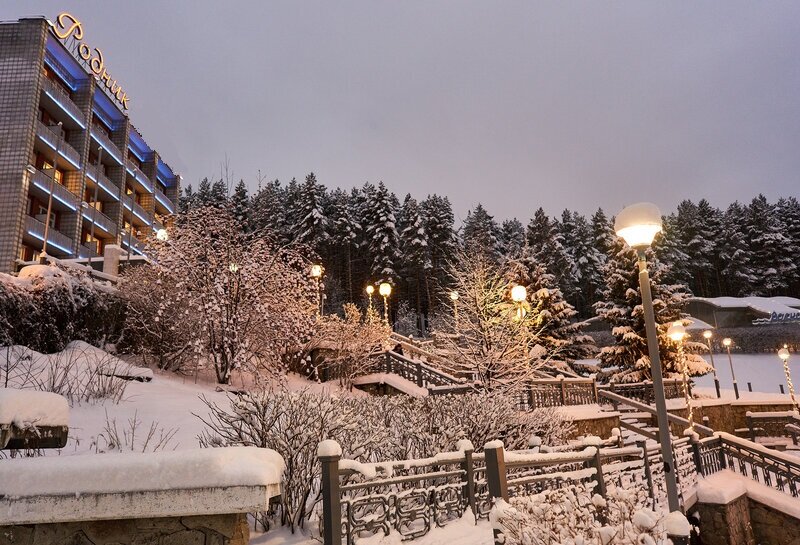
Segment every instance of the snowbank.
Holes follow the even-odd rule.
[[[229,447],[150,453],[103,454],[5,460],[0,466],[0,496],[25,497],[44,495],[77,495],[93,493],[112,493],[242,486],[265,486],[280,483],[284,462],[282,457],[273,450],[253,447]]]
[[[69,426],[69,404],[65,398],[57,394],[35,391],[0,388],[0,425],[7,424],[12,424],[18,428],[22,429],[34,426]]]

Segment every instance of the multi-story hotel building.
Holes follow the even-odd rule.
[[[0,272],[13,272],[23,263],[37,258],[43,247],[49,202],[51,206],[47,236],[47,254],[56,258],[73,259],[102,255],[106,245],[118,245],[134,254],[140,253],[144,240],[162,227],[167,215],[174,213],[179,191],[180,179],[130,122],[127,114],[128,96],[108,71],[101,51],[83,42],[84,28],[73,16],[64,13],[52,24],[43,17],[0,23]]]

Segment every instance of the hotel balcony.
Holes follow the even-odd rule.
[[[48,231],[48,244],[47,253],[59,257],[71,257],[74,255],[72,250],[73,246],[73,242],[71,238],[50,227]],[[25,232],[22,238],[30,238],[39,242],[38,247],[43,246],[45,226],[43,222],[36,218],[25,215]]]
[[[146,192],[151,193],[153,192],[153,186],[151,182],[147,176],[139,169],[133,161],[129,160],[126,167],[128,172],[134,179]]]
[[[119,201],[119,187],[110,181],[106,176],[101,173],[99,173],[95,170],[87,170],[87,177],[94,183],[98,183],[100,190],[98,193],[98,198],[102,200],[106,200],[110,198],[114,201]]]
[[[53,205],[55,209],[67,209],[73,211],[77,211],[79,205],[79,201],[78,197],[61,184],[51,180],[50,171],[45,172],[38,169],[31,179],[31,183],[30,192],[46,202],[49,198],[51,183],[53,192]]]
[[[48,78],[43,78],[43,86],[42,91],[48,98],[47,103],[52,102],[72,119],[81,129],[85,129],[85,119],[83,114],[76,104],[72,100],[66,90],[58,84]]]
[[[98,234],[104,234],[111,237],[115,236],[116,232],[116,226],[114,221],[100,211],[84,202],[87,205],[82,208],[82,216],[84,220],[95,225]]]
[[[174,204],[160,189],[156,184],[154,193],[157,211],[162,214],[173,214],[176,212]],[[158,210],[160,206],[161,210]]]
[[[123,198],[123,202],[124,206],[128,211],[132,212],[133,216],[139,220],[143,225],[150,225],[151,221],[151,216],[137,203],[132,199],[130,195],[128,195]]]
[[[138,238],[134,235],[133,235],[128,232],[124,232],[122,238],[121,245],[126,251],[129,247],[129,243],[132,251],[132,255],[144,255],[144,250],[145,246],[143,242]]]
[[[82,243],[79,247],[79,258],[86,258],[93,257],[91,258],[100,257],[96,250],[96,247],[90,243]]]
[[[105,152],[109,154],[119,165],[123,164],[121,151],[119,149],[103,131],[93,126],[90,132],[93,140],[94,140],[104,148]]]
[[[69,144],[61,138],[53,128],[46,126],[42,121],[37,121],[37,127],[36,132],[37,136],[53,150],[59,149],[60,161],[66,160],[66,162],[70,164],[76,169],[80,169],[80,154]],[[63,165],[63,162],[60,162],[59,166]]]

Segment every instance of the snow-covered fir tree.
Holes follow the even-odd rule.
[[[432,193],[420,205],[420,213],[423,220],[427,236],[430,271],[428,276],[427,297],[431,305],[435,301],[436,293],[442,293],[444,288],[448,283],[448,264],[452,259],[455,253],[456,243],[454,232],[454,216],[449,199]]]
[[[522,251],[525,246],[525,236],[524,225],[516,218],[509,220],[504,220],[500,227],[498,235],[498,249],[501,255],[505,259],[516,259],[522,255]]]
[[[400,261],[398,236],[395,212],[392,195],[381,181],[370,199],[370,210],[368,216],[369,223],[365,226],[369,253],[372,259],[371,271],[375,281],[395,283],[398,277],[397,267]]]
[[[298,197],[292,205],[293,215],[297,221],[292,228],[295,242],[306,245],[318,254],[327,237],[327,226],[328,220],[324,212],[324,204],[326,191],[325,187],[318,182],[313,172],[306,176],[304,183],[298,189]]]
[[[546,267],[528,254],[511,261],[506,272],[510,281],[525,286],[527,290],[530,317],[538,331],[536,339],[536,343],[544,348],[554,367],[564,364],[570,364],[579,359],[593,357],[597,351],[592,338],[582,333],[583,324],[577,321],[577,311],[564,298],[554,276],[546,271]]]
[[[244,180],[240,180],[235,187],[233,193],[230,198],[230,203],[231,211],[235,220],[239,223],[243,231],[250,231],[249,216],[250,210],[248,192]]]
[[[652,378],[641,295],[639,287],[637,254],[620,238],[616,238],[611,248],[611,253],[604,270],[606,285],[603,295],[603,300],[595,304],[597,315],[611,326],[615,344],[602,349],[599,356],[601,369],[613,380],[621,382],[636,382]],[[648,261],[655,317],[659,334],[659,346],[663,373],[670,376],[682,372],[677,346],[665,334],[671,322],[684,318],[682,312],[689,296],[686,286],[666,283],[667,269],[654,255],[651,250],[647,250]],[[690,375],[695,376],[709,372],[710,368],[700,356],[691,352],[698,347],[688,342],[685,353]]]
[[[430,263],[428,249],[427,234],[417,201],[407,194],[398,214],[398,222],[402,260],[399,270],[414,308],[419,313],[425,311],[423,304],[425,297],[427,274],[430,268]],[[419,323],[420,330],[423,324]]]
[[[285,205],[284,207],[284,191],[278,179],[259,185],[257,190],[250,199],[249,204],[249,214],[251,230],[262,232],[266,230],[276,234],[284,224]]]
[[[791,246],[791,241],[784,231],[784,226],[776,210],[776,206],[768,202],[762,194],[753,199],[747,208],[745,234],[753,255],[753,264],[755,275],[755,280],[750,291],[752,295],[770,296],[784,294],[797,273],[796,256],[786,252]]]
[[[721,265],[720,275],[722,287],[720,293],[732,296],[740,296],[749,295],[751,287],[755,281],[756,272],[753,266],[753,253],[747,241],[744,229],[746,217],[746,208],[737,201],[729,205],[722,217],[722,230],[724,234],[718,241]]]
[[[495,260],[499,259],[498,242],[497,238],[498,228],[497,224],[493,217],[489,214],[480,202],[473,210],[468,211],[466,218],[463,225],[461,234],[462,244],[467,253],[481,252],[491,259]]]

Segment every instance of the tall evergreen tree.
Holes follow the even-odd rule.
[[[380,182],[377,189],[373,194],[370,203],[370,210],[366,232],[370,255],[372,259],[371,270],[374,280],[395,283],[398,277],[397,266],[399,262],[399,246],[393,197],[384,184]]]
[[[247,188],[243,180],[240,180],[235,187],[234,191],[230,199],[230,204],[233,217],[240,226],[241,230],[246,232],[250,232],[249,218],[250,206]]]
[[[420,212],[427,236],[430,271],[426,278],[426,294],[430,306],[434,306],[436,294],[442,293],[444,287],[450,283],[449,274],[449,264],[455,255],[456,243],[454,232],[454,216],[449,199],[435,194],[429,196],[420,205]]]
[[[784,232],[784,226],[777,213],[776,207],[768,202],[764,195],[758,195],[750,204],[747,209],[745,233],[749,244],[753,252],[755,272],[755,281],[752,287],[752,295],[772,296],[785,294],[797,273],[796,256],[788,253],[787,249],[791,246],[791,242]]]
[[[602,349],[599,357],[601,368],[614,380],[622,382],[636,382],[651,378],[650,365],[641,295],[639,287],[637,254],[620,238],[616,238],[604,270],[606,285],[602,301],[595,303],[596,314],[611,326],[615,344]],[[689,296],[687,286],[665,283],[667,272],[665,266],[655,258],[652,250],[647,251],[655,317],[659,334],[659,347],[664,375],[680,373],[682,369],[676,345],[666,336],[667,329],[672,322],[682,318],[682,311]],[[691,353],[685,353],[691,376],[707,373],[711,369],[701,357]]]
[[[417,201],[407,194],[398,215],[398,221],[400,241],[401,261],[400,271],[403,278],[407,293],[419,317],[427,311],[425,287],[427,274],[430,268],[427,235]],[[419,320],[417,325],[420,331],[425,325]]]
[[[498,236],[498,245],[499,251],[503,259],[517,259],[522,255],[522,251],[525,245],[525,236],[524,225],[516,218],[509,220],[504,220],[501,225]]]
[[[756,272],[753,265],[754,255],[745,235],[744,229],[747,212],[745,207],[737,201],[729,205],[722,218],[722,231],[724,235],[719,242],[721,269],[720,273],[722,286],[721,295],[736,296],[750,295],[751,287],[756,281]]]
[[[326,198],[326,188],[318,182],[313,172],[306,176],[304,183],[298,188],[298,197],[293,204],[294,216],[296,221],[292,229],[295,235],[296,242],[306,245],[319,255],[325,242],[326,244],[328,218],[326,218],[324,211],[324,202]]]
[[[260,186],[250,200],[249,220],[251,229],[255,231],[262,231],[267,230],[273,233],[278,233],[285,224],[284,211],[285,211],[284,200],[284,191],[278,179]]]
[[[498,227],[494,219],[486,210],[480,202],[474,209],[468,212],[462,230],[462,243],[465,249],[469,253],[480,252],[495,261],[499,258],[498,243],[497,237]]]

